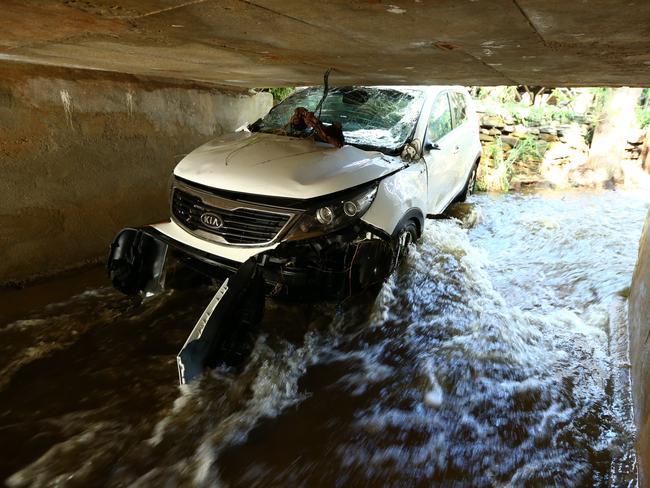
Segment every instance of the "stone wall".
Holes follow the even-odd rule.
[[[638,447],[641,487],[650,487],[650,213],[649,211],[641,240],[638,259],[632,283],[629,300],[630,355],[632,367],[632,381],[636,422],[638,429],[637,447]]]
[[[527,186],[547,186],[558,188],[599,186],[609,176],[598,174],[587,166],[589,151],[589,137],[595,127],[586,119],[578,117],[572,122],[547,121],[546,123],[522,123],[514,118],[488,114],[481,114],[480,140],[483,146],[484,157],[479,168],[479,177],[485,179],[483,175],[488,174],[488,190],[497,188],[489,188],[490,177],[498,179],[506,168],[499,168],[491,154],[494,145],[499,144],[502,150],[503,159],[508,159],[514,149],[524,140],[532,144],[536,153],[533,157],[528,150],[525,158],[515,157],[511,159],[513,174],[510,187],[517,189]],[[629,167],[640,167],[646,163],[642,160],[646,130],[631,130],[627,135],[626,147],[622,164],[624,170]]]
[[[162,220],[167,216],[167,186],[172,168],[186,153],[214,136],[233,130],[265,113],[272,105],[271,94],[227,90],[195,83],[168,82],[104,72],[36,66],[5,62],[0,64],[0,226],[0,285],[29,279],[104,258],[113,235],[123,226],[144,224]]]

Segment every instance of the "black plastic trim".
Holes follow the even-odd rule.
[[[424,227],[424,216],[421,210],[417,208],[410,208],[398,222],[393,232],[393,237],[396,237],[397,235],[406,224],[409,220],[415,220],[418,226],[418,237],[422,236],[422,232]]]

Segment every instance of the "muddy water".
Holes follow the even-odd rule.
[[[113,292],[96,269],[34,289],[0,295],[0,476],[10,486],[125,486],[357,486],[635,486],[635,469],[624,329],[624,298],[635,261],[638,240],[650,197],[638,194],[609,192],[474,197],[471,204],[450,211],[461,220],[429,221],[422,242],[377,296],[362,296],[343,304],[288,305],[269,302],[263,330],[245,372],[216,371],[195,385],[178,388],[174,356],[210,295],[208,290],[175,291],[141,304]]]

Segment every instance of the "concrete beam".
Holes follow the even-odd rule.
[[[650,18],[650,3],[639,1],[584,0],[578,3],[556,0],[445,0],[436,1],[390,0],[307,2],[295,0],[110,0],[67,1],[45,0],[5,0],[0,18],[0,59],[238,85],[243,87],[318,84],[326,67],[335,67],[333,81],[337,84],[357,83],[384,84],[423,83],[581,85],[647,85],[650,72],[650,38],[646,33]]]

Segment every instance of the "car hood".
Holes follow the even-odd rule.
[[[400,158],[387,156],[379,152],[361,150],[353,146],[347,146],[337,149],[330,145],[308,139],[241,131],[211,141],[191,152],[176,167],[173,174],[187,180],[218,189],[271,196],[305,199],[321,196],[356,186],[374,180],[401,168],[404,164]]]

